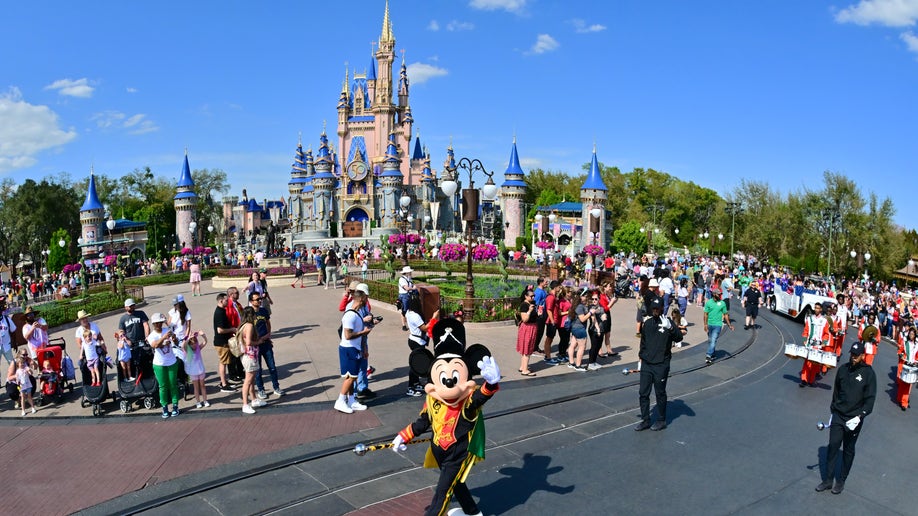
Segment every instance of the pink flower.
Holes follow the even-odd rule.
[[[554,242],[544,241],[537,241],[535,246],[543,250],[554,249],[555,246]]]
[[[438,255],[442,261],[449,262],[462,260],[466,255],[466,248],[464,245],[457,243],[446,243],[441,246]]]
[[[485,244],[480,244],[475,247],[472,253],[473,259],[477,261],[484,261],[491,260],[497,257],[498,253],[497,247],[493,244],[483,243]]]

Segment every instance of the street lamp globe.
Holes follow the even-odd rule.
[[[485,200],[491,201],[495,199],[498,191],[498,187],[490,176],[488,180],[482,189],[483,196]]]
[[[406,194],[405,194],[401,196],[400,201],[399,201],[402,208],[406,208],[410,205],[411,201],[411,197]]]
[[[718,235],[718,239],[721,240],[723,240],[724,236],[722,233],[719,233]]]
[[[191,221],[189,224],[188,228],[191,233],[194,233],[197,228],[197,224],[195,221]]]
[[[710,234],[707,231],[703,233],[703,236],[705,239],[709,238]]]
[[[211,224],[210,223],[207,227],[207,231],[210,233],[213,232],[214,228],[215,227]]]
[[[410,223],[412,223],[414,219],[413,215],[409,214],[407,218],[407,221]]]
[[[543,216],[541,213],[537,213],[534,217],[537,222],[541,222],[543,218]]]
[[[549,224],[550,223],[554,223],[555,220],[557,216],[553,213],[552,213],[548,215]]]
[[[84,239],[81,237],[80,237],[77,239],[78,245],[82,246],[83,242],[84,244]]]
[[[106,225],[109,231],[112,231],[115,227],[116,223],[113,219],[109,218],[106,222]]]
[[[645,228],[644,227],[640,227],[639,230],[642,234],[643,233],[645,232]]]
[[[856,258],[857,254],[857,252],[853,250],[849,253],[851,257],[852,258]]]
[[[64,239],[60,239],[58,243],[61,248],[65,247],[66,245],[66,241]]]
[[[447,197],[452,197],[456,192],[458,188],[458,182],[451,179],[441,181],[441,189]]]
[[[424,215],[423,221],[424,219],[425,224],[430,222],[431,221],[431,217],[428,215]]]
[[[599,218],[601,216],[602,212],[603,211],[599,208],[594,208],[590,210],[590,215],[595,218]]]
[[[868,252],[867,251],[864,255],[865,260],[869,261],[871,258],[871,254]]]
[[[675,234],[678,235],[680,231],[679,228],[675,228],[674,231]]]

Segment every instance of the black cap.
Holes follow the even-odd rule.
[[[850,352],[851,356],[861,356],[864,352],[864,344],[858,341],[853,343],[850,348]]]
[[[662,310],[663,308],[663,301],[660,297],[656,296],[651,299],[649,304],[651,309],[655,309],[658,308]]]

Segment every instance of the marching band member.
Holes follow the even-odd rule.
[[[821,304],[818,303],[813,306],[813,314],[809,315],[805,318],[805,324],[803,333],[804,341],[804,345],[810,348],[818,349],[822,350],[829,342],[831,337],[829,328],[830,324],[828,320],[823,316]],[[801,380],[799,387],[805,387],[806,385],[815,386],[817,372],[818,374],[822,366],[820,363],[806,359],[803,364],[800,374]]]
[[[896,377],[897,387],[896,399],[900,407],[904,412],[909,406],[909,396],[912,385],[901,380],[902,369],[905,364],[914,365],[918,360],[918,338],[916,338],[916,329],[913,327],[908,329],[906,334],[900,336],[898,353],[899,361]]]
[[[858,339],[865,343],[865,361],[868,365],[872,365],[875,356],[880,342],[881,336],[876,320],[876,316],[875,312],[871,311],[866,316],[859,326]]]

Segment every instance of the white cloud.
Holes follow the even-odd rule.
[[[126,90],[129,93],[134,93],[138,92],[138,89],[131,87],[127,87]]]
[[[471,0],[469,4],[473,9],[488,10],[503,10],[515,13],[520,12],[525,7],[527,0]]]
[[[89,120],[95,122],[97,127],[101,129],[115,128],[126,129],[128,134],[135,135],[145,134],[156,131],[160,128],[152,121],[147,119],[145,114],[137,114],[129,116],[121,112],[110,110],[94,114]]]
[[[456,20],[451,20],[446,26],[447,31],[459,31],[474,30],[474,24],[470,22],[463,22]]]
[[[432,78],[448,75],[448,71],[447,69],[424,63],[412,63],[407,66],[407,73],[412,85],[420,84]]]
[[[439,23],[435,20],[431,20],[427,26],[427,30],[434,31],[438,31],[440,28]]]
[[[576,33],[587,33],[598,32],[606,30],[606,26],[599,24],[593,24],[587,25],[584,19],[573,19],[569,22],[574,26]]]
[[[0,94],[0,172],[5,172],[34,165],[37,161],[36,155],[42,151],[59,147],[68,143],[78,136],[74,129],[64,130],[59,127],[57,114],[46,106],[33,105],[23,101],[19,88],[11,87],[6,94]]]
[[[542,168],[543,164],[543,160],[536,158],[520,158],[520,163],[521,167],[525,170],[529,170],[538,168]]]
[[[95,88],[89,85],[89,81],[85,78],[75,80],[69,79],[60,79],[45,87],[44,90],[57,90],[60,95],[84,98],[90,98]]]
[[[542,54],[556,49],[561,45],[553,37],[548,34],[539,34],[535,43],[530,49],[529,53],[534,54]]]
[[[918,36],[916,36],[911,32],[905,32],[900,35],[900,39],[905,42],[909,50],[914,53],[918,53]]]
[[[836,14],[835,20],[840,23],[854,23],[860,25],[869,25],[874,23],[892,27],[901,27],[914,25],[918,16],[918,1],[914,0],[862,0],[855,6],[847,7]]]

